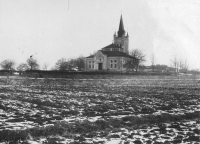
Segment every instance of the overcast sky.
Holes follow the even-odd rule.
[[[112,43],[114,32],[118,30],[120,17],[122,13],[125,29],[129,34],[129,49],[140,49],[146,54],[146,65],[150,65],[151,55],[154,54],[156,60],[156,64],[165,64],[170,65],[173,58],[183,59],[188,61],[190,68],[200,69],[200,0],[0,0],[0,62],[6,59],[14,59],[18,64],[24,62],[32,55],[39,61],[41,68],[44,63],[48,63],[50,68],[61,58],[71,59],[80,56],[88,56],[92,53]]]

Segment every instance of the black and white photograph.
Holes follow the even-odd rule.
[[[200,144],[200,0],[0,0],[0,144]]]

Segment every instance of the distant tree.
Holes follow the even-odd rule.
[[[178,62],[179,69],[183,69],[184,65],[183,60],[181,58]]]
[[[176,56],[171,60],[172,64],[172,67],[176,68],[175,69],[176,74],[179,70],[179,63]]]
[[[77,68],[79,69],[77,70],[84,70],[85,68],[85,58],[82,56],[81,56],[77,58],[75,63]]]
[[[77,67],[76,64],[76,59],[71,59],[69,60],[68,60],[66,64],[67,64],[67,68],[70,72],[71,71],[75,68]]]
[[[125,62],[123,66],[124,67],[128,70],[131,69],[132,71],[132,72],[136,69],[137,65],[137,59],[133,57],[131,58],[129,58],[125,59]]]
[[[172,64],[172,67],[174,67],[176,71],[177,72],[181,71],[184,72],[182,71],[186,72],[188,69],[188,65],[187,60],[181,59],[178,60],[176,56],[171,60]]]
[[[49,64],[48,63],[44,63],[43,68],[43,69],[47,71],[48,69]]]
[[[28,65],[26,63],[22,63],[18,65],[17,70],[18,70],[20,75],[23,74],[21,73],[25,71],[28,70]]]
[[[153,72],[155,68],[155,58],[154,54],[152,54],[151,58],[151,62],[152,70]]]
[[[23,71],[28,70],[28,65],[26,63],[22,63],[18,65],[17,70],[19,71]]]
[[[132,58],[127,59],[124,65],[124,67],[126,67],[128,69],[132,69],[132,73],[135,68],[136,73],[138,71],[140,63],[141,65],[145,60],[145,56],[142,52],[141,50],[135,49],[136,50],[131,50],[129,53],[130,56],[132,56]]]
[[[30,70],[38,70],[39,69],[39,65],[37,60],[31,57],[28,59],[27,60],[27,64]]]
[[[180,71],[186,73],[188,70],[188,64],[187,60],[179,60],[179,67]]]
[[[184,60],[183,68],[187,71],[189,68],[189,66],[187,60]]]
[[[55,69],[58,70],[63,71],[64,70],[68,70],[68,64],[65,58],[62,58],[58,60],[55,65]]]
[[[78,68],[78,70],[84,70],[85,65],[84,58],[85,57],[80,56],[80,57],[72,59],[69,59],[68,61],[64,58],[59,59],[56,63],[55,65],[55,69],[58,70],[62,70],[60,71],[65,70],[71,71]]]
[[[1,68],[4,70],[14,70],[15,62],[12,60],[7,59],[7,60],[2,61],[0,64]]]

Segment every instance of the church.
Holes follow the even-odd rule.
[[[104,47],[100,50],[98,50],[96,54],[86,57],[85,63],[86,65],[85,69],[87,70],[85,71],[124,71],[127,69],[123,66],[126,60],[126,59],[133,58],[133,57],[128,54],[129,52],[129,37],[128,33],[125,32],[124,27],[122,15],[121,16],[119,25],[119,29],[116,35],[116,31],[113,37],[113,43],[108,45]]]

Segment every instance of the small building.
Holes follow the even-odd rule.
[[[121,16],[118,33],[116,35],[116,31],[113,37],[113,43],[108,45],[104,47],[100,50],[98,50],[96,54],[86,57],[86,63],[85,61],[86,67],[86,71],[97,71],[101,70],[112,71],[125,71],[126,69],[124,66],[126,59],[134,58],[128,54],[129,52],[129,37],[128,33],[125,32],[124,27],[122,16]]]

